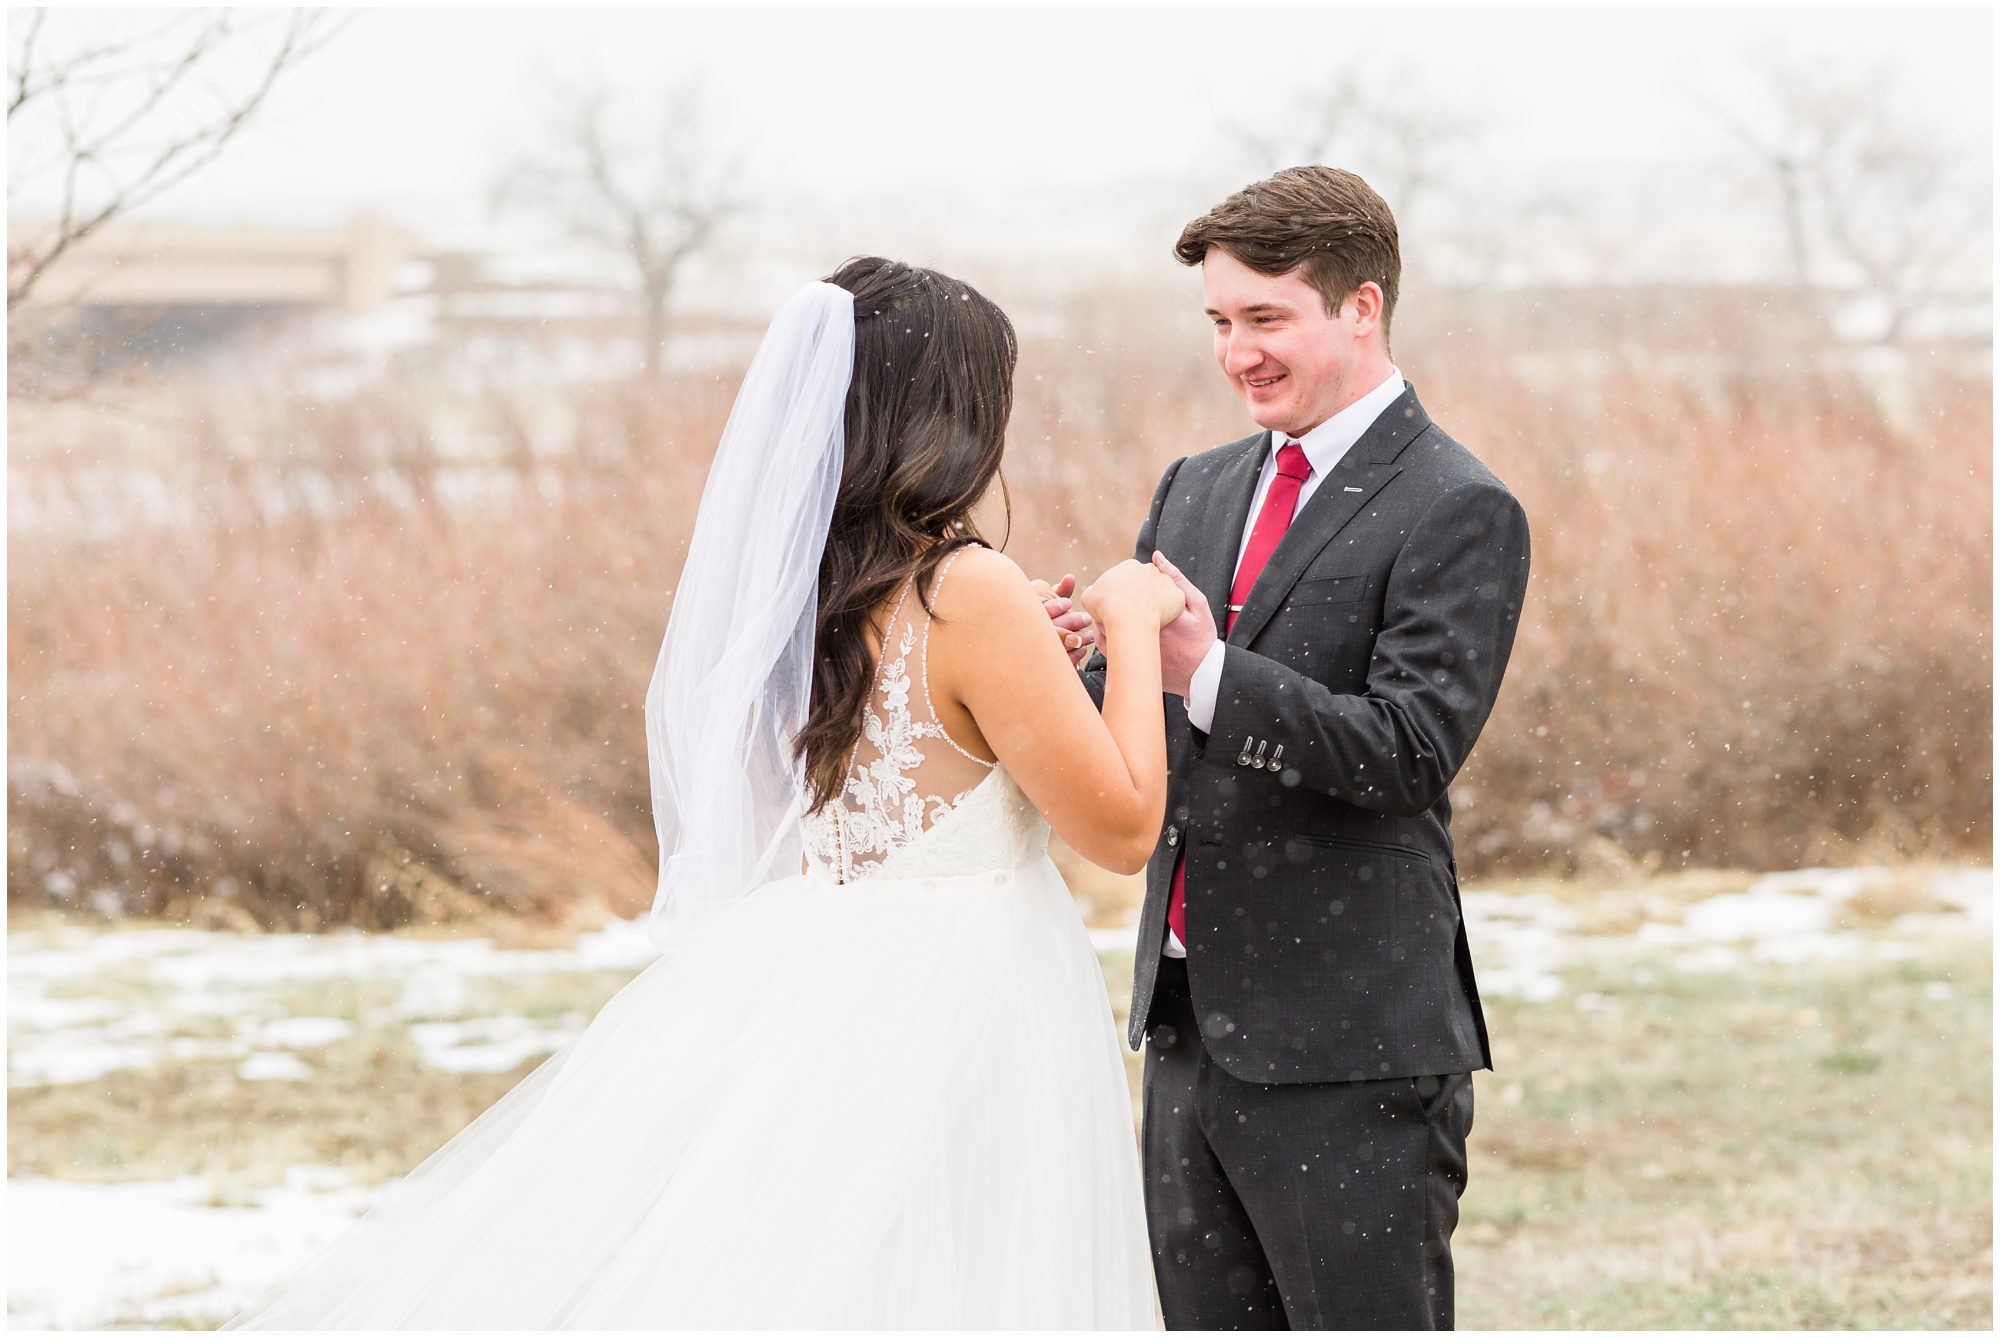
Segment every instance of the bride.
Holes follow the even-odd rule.
[[[969,516],[1000,467],[1017,344],[1005,314],[969,286],[924,268],[864,257],[796,293],[777,313],[746,377],[715,457],[645,710],[662,868],[651,928],[664,954],[608,1002],[587,1029],[408,1176],[357,1226],[226,1328],[887,1327],[1152,1328],[1153,1289],[1129,1096],[1106,993],[1090,942],[1045,848],[1051,827],[1086,858],[1125,872],[1143,867],[1163,819],[1165,766],[1158,630],[1185,607],[1175,585],[1149,565],[1122,562],[1081,595],[1111,666],[1100,716],[1021,569],[978,539]]]

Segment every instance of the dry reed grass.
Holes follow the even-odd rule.
[[[638,909],[650,896],[653,844],[640,707],[709,455],[734,386],[730,377],[701,376],[656,391],[612,385],[543,394],[495,384],[470,395],[396,384],[344,401],[155,388],[146,441],[175,460],[205,523],[133,530],[89,544],[18,534],[10,542],[10,902],[279,927],[405,924],[503,911],[555,922]],[[1518,347],[1504,327],[1398,329],[1398,355],[1434,417],[1485,459],[1524,502],[1535,528],[1534,576],[1505,691],[1453,795],[1462,869],[1586,871],[1608,881],[1699,865],[1759,868],[1984,852],[1990,841],[1991,373],[1921,362],[1902,379],[1917,415],[1894,413],[1880,374],[1786,343],[1739,311],[1656,347],[1639,330],[1586,351]],[[1062,334],[1028,337],[1007,470],[1013,513],[1009,549],[1030,572],[1091,574],[1126,554],[1160,471],[1174,456],[1240,435],[1246,427],[1187,321],[1117,301],[1078,301]],[[41,469],[116,458],[111,419],[66,413],[59,428],[20,416],[14,429]],[[449,502],[454,432],[523,486],[515,503],[475,512]],[[265,516],[252,503],[260,488],[306,501],[393,468],[407,499],[357,502],[334,518]]]

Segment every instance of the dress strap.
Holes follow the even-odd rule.
[[[932,618],[926,616],[920,658],[920,676],[925,705],[932,722],[937,728],[938,734],[948,746],[965,758],[983,767],[992,768],[998,763],[980,758],[970,752],[953,739],[943,725],[932,701],[928,676],[928,649]],[[960,547],[948,555],[940,567],[932,589],[933,601],[939,592],[951,566],[964,551],[966,547]]]

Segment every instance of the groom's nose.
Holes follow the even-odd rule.
[[[1222,366],[1230,376],[1239,376],[1256,367],[1263,360],[1263,354],[1254,335],[1239,333],[1233,330],[1228,336],[1223,351]]]

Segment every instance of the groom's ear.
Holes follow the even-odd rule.
[[[1351,304],[1354,309],[1355,332],[1356,338],[1365,338],[1374,333],[1380,326],[1385,300],[1381,287],[1373,281],[1363,281],[1342,304],[1343,310]]]

